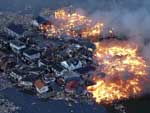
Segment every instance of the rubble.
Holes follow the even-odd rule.
[[[21,15],[10,13],[0,14],[0,27],[2,36],[0,39],[1,44],[0,48],[5,48],[8,52],[6,56],[6,50],[0,57],[0,66],[5,68],[1,69],[4,73],[0,77],[0,82],[3,82],[0,85],[0,90],[13,86],[14,85],[7,81],[4,81],[8,79],[15,84],[15,85],[23,90],[28,90],[32,92],[35,92],[38,97],[43,99],[64,100],[68,102],[70,107],[72,102],[77,103],[81,101],[85,101],[90,104],[93,104],[94,102],[92,98],[92,95],[88,93],[86,87],[93,84],[92,79],[92,74],[88,73],[91,69],[95,70],[96,64],[93,59],[93,55],[96,48],[95,44],[91,40],[77,36],[77,37],[73,38],[69,36],[62,35],[62,37],[52,37],[50,38],[43,33],[38,27],[39,27],[50,19],[54,17],[54,12],[47,10],[40,15],[40,18],[42,15],[42,21],[37,21],[37,18],[30,15]],[[17,25],[21,25],[26,30],[22,35],[12,36],[7,32],[3,30],[11,23]],[[15,62],[11,68],[7,68],[6,61],[10,61],[8,59],[13,62]],[[115,106],[115,109],[119,110],[121,106]],[[3,40],[6,36],[9,40]],[[38,26],[34,26],[33,23],[37,25]],[[104,77],[106,75],[101,73]]]
[[[1,38],[1,44],[6,43],[7,41],[7,45],[2,45],[1,47],[5,46],[9,53],[7,55],[9,58],[12,54],[16,58],[14,66],[12,68],[5,68],[4,75],[6,79],[10,79],[15,85],[23,90],[27,90],[35,92],[39,98],[46,98],[60,100],[65,100],[71,102],[77,103],[76,99],[81,98],[83,99],[87,97],[87,93],[84,92],[85,88],[84,89],[85,85],[80,75],[77,71],[77,69],[80,69],[92,64],[92,53],[95,48],[90,41],[80,39],[74,40],[70,37],[67,40],[63,38],[62,39],[56,38],[47,39],[33,24],[37,18],[34,18],[30,15],[21,15],[10,13],[1,14],[4,15],[0,17],[1,22],[1,33],[3,37],[13,37],[8,40],[2,40],[5,38]],[[24,33],[20,35],[16,33],[21,31],[15,31],[5,30],[3,29],[10,25],[17,25],[22,26],[25,31]],[[46,11],[38,17],[42,16],[42,20],[50,19],[53,14]],[[3,83],[0,85],[4,88],[0,88],[2,89],[13,86],[13,84],[8,82],[4,83],[5,78],[0,79]],[[1,63],[1,66],[4,66],[4,63]],[[44,22],[39,20],[36,22]],[[51,14],[49,18],[46,17]],[[4,53],[1,54],[4,55]]]

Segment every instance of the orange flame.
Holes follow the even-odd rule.
[[[89,86],[88,85],[87,89],[93,96],[94,99],[95,97],[96,102],[101,103],[101,102],[110,103],[114,101],[115,100],[125,99],[131,97],[129,96],[134,96],[139,94],[141,93],[143,89],[142,90],[141,80],[145,80],[147,74],[146,69],[147,67],[145,62],[142,57],[141,58],[138,54],[137,48],[127,42],[122,42],[122,43],[114,41],[110,43],[108,42],[98,43],[96,44],[97,50],[96,48],[95,55],[96,61],[98,61],[99,67],[97,68],[97,72],[105,73],[106,76],[103,78],[96,76],[94,76],[93,80],[95,83],[95,85]]]
[[[42,25],[40,29],[43,31],[49,36],[57,37],[62,35],[63,34],[67,35],[72,37],[81,36],[85,38],[93,37],[97,37],[100,36],[101,33],[103,29],[104,24],[100,22],[95,22],[90,19],[87,17],[78,13],[78,12],[71,13],[67,11],[63,10],[65,9],[61,9],[54,12],[54,23],[53,21],[52,25],[46,24],[47,25]]]
[[[147,66],[144,59],[138,54],[138,48],[133,44],[131,44],[127,42],[119,42],[115,41],[109,42],[104,42],[104,41],[100,43],[95,43],[96,47],[96,50],[94,54],[95,61],[97,61],[99,66],[97,68],[96,72],[96,76],[94,76],[93,80],[95,83],[95,85],[89,86],[88,85],[87,89],[93,96],[98,103],[104,102],[109,103],[113,102],[115,100],[124,99],[137,95],[141,93],[143,89],[140,81],[146,79],[147,71],[146,72]],[[95,22],[89,18],[84,15],[79,14],[78,12],[71,13],[68,11],[63,10],[65,9],[61,9],[54,12],[54,21],[49,24],[49,23],[40,26],[40,29],[50,37],[58,37],[64,35],[75,37],[80,36],[84,38],[89,38],[92,40],[97,40],[102,33],[104,28],[104,24],[100,22]],[[106,75],[104,78],[98,77],[97,72],[103,73]],[[111,35],[113,34],[113,30],[112,29],[108,31]]]

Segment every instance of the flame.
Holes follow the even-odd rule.
[[[95,60],[98,64],[99,65],[96,70],[95,75],[92,80],[96,83],[95,84],[87,87],[87,89],[93,96],[94,99],[95,97],[96,102],[100,103],[103,102],[110,103],[116,100],[124,99],[137,95],[141,93],[143,89],[141,84],[141,80],[145,80],[146,79],[147,71],[147,66],[144,59],[138,54],[138,50],[137,45],[126,42],[122,42],[116,41],[106,42],[104,41],[100,43],[95,43],[96,47],[95,53],[94,54],[94,58]],[[59,37],[65,35],[72,37],[76,37],[79,36],[93,40],[98,40],[101,35],[104,29],[104,23],[100,22],[96,22],[86,16],[81,14],[76,11],[74,12],[70,12],[63,9],[61,9],[54,12],[54,16],[53,20],[49,23],[41,25],[40,28],[47,36],[52,37]],[[114,35],[114,31],[115,30],[111,29],[107,32],[112,36]],[[99,73],[106,75],[104,78],[98,76],[98,72]]]
[[[51,24],[51,26],[49,23],[42,25],[41,25],[40,29],[44,32],[49,36],[57,37],[62,35],[64,34],[73,37],[81,36],[85,38],[94,37],[99,37],[103,29],[104,25],[103,23],[99,22],[95,22],[93,21],[89,18],[85,16],[78,13],[77,11],[73,12],[66,11],[63,9],[61,9],[54,12],[54,20]]]
[[[110,103],[116,100],[124,99],[137,95],[141,93],[143,89],[140,81],[146,79],[147,72],[146,69],[147,67],[145,62],[142,57],[139,56],[137,47],[132,44],[130,44],[127,42],[121,42],[112,41],[110,44],[107,40],[107,42],[97,43],[95,44],[97,49],[96,50],[94,56],[99,65],[97,68],[97,72],[105,73],[106,76],[104,78],[100,77],[97,75],[94,76],[93,80],[96,84],[87,87],[87,90],[92,94],[95,99],[97,103],[105,102],[106,103]]]

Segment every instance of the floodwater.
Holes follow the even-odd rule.
[[[70,108],[67,103],[68,102],[62,101],[53,101],[51,100],[47,101],[43,101],[39,99],[38,98],[38,97],[21,92],[14,88],[11,88],[1,91],[1,95],[2,94],[9,100],[13,102],[14,102],[14,104],[22,108],[21,109],[19,112],[20,113],[106,113],[106,109],[103,106],[99,105],[90,105],[86,103],[71,104],[73,105]]]

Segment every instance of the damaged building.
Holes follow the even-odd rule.
[[[12,23],[10,24],[6,27],[5,27],[4,31],[7,33],[9,33],[7,34],[13,37],[18,38],[19,38],[24,36],[24,32],[26,31],[24,27],[22,27],[24,26],[20,24],[16,24]]]

